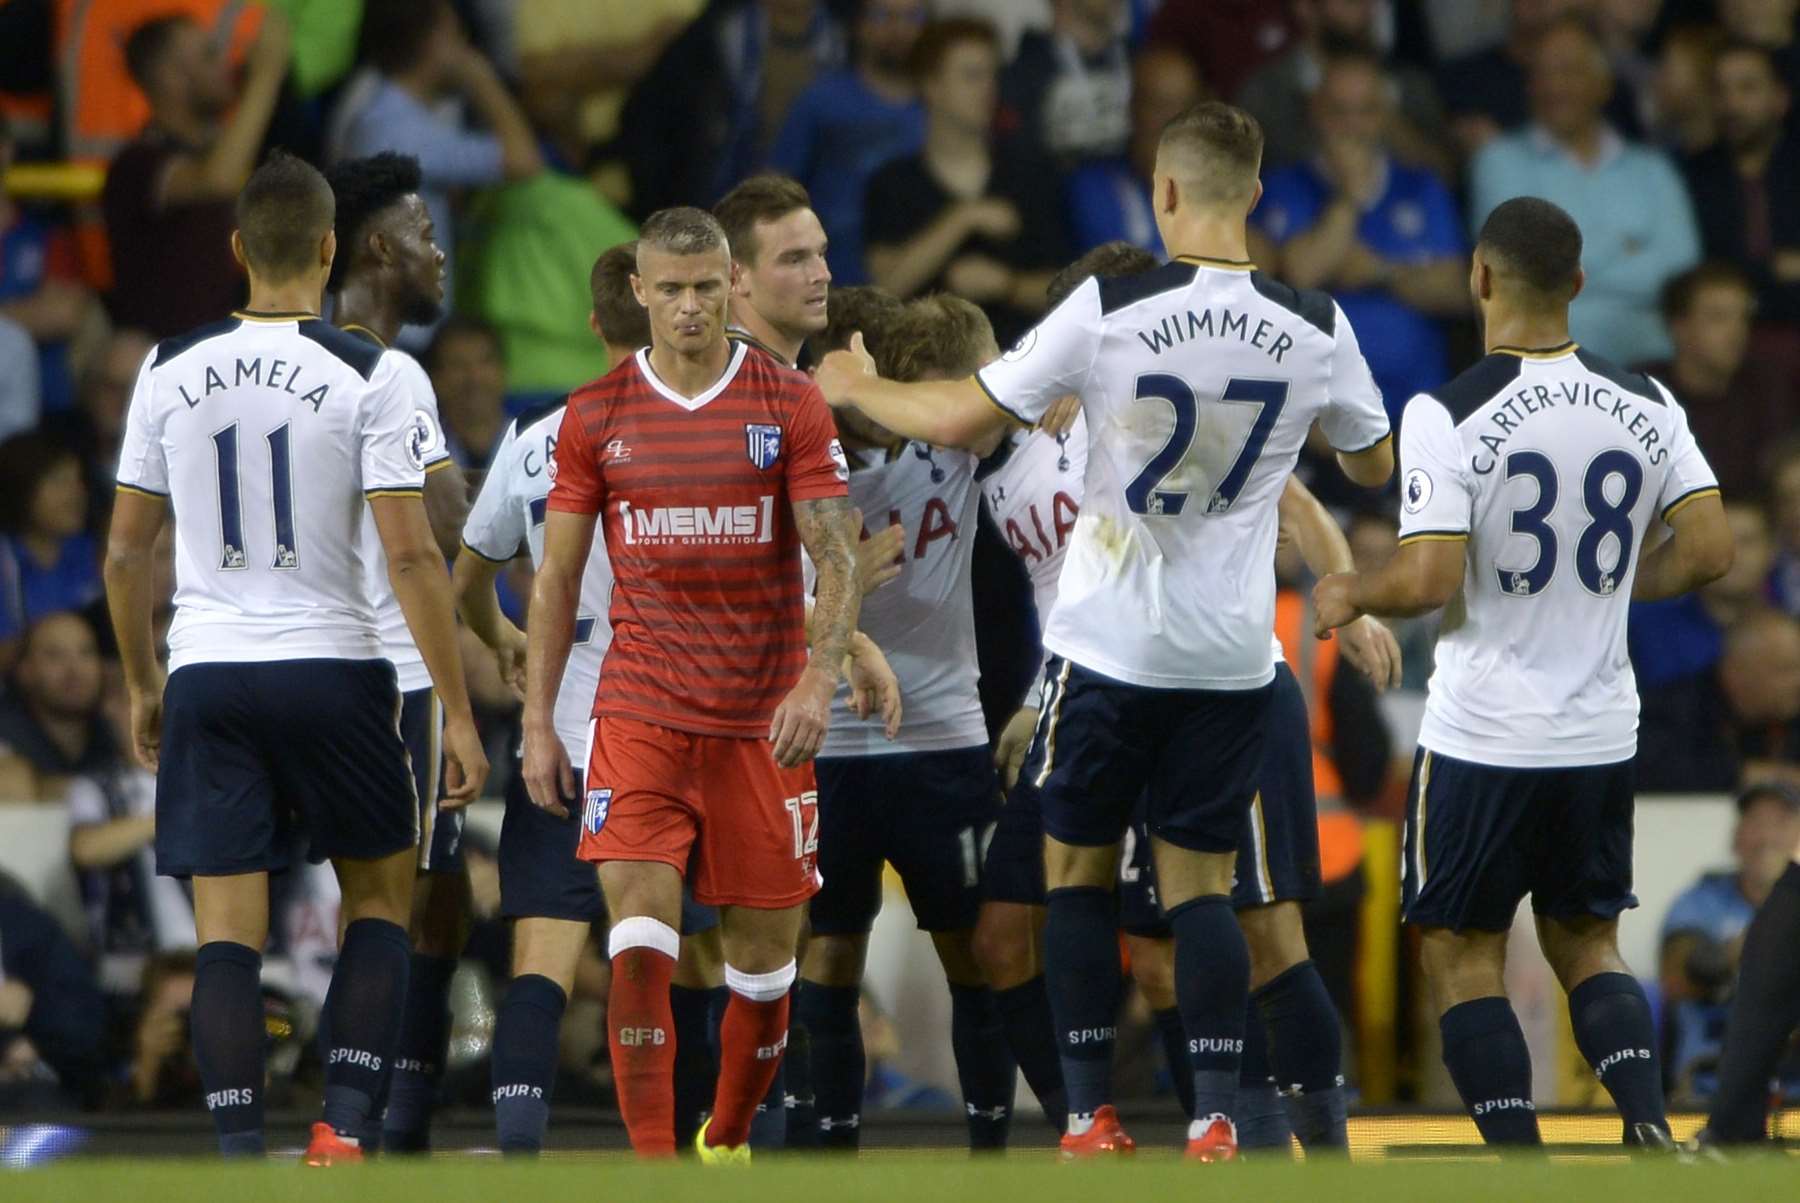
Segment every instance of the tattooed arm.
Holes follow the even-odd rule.
[[[808,666],[775,713],[770,732],[775,758],[784,767],[792,767],[812,759],[822,745],[829,719],[830,702],[841,679],[860,607],[861,589],[857,581],[848,500],[841,496],[793,502],[793,514],[802,542],[818,573],[808,631],[811,650]]]

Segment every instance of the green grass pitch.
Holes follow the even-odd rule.
[[[0,1176],[0,1197],[11,1203],[74,1203],[87,1200],[202,1203],[225,1199],[277,1203],[601,1203],[994,1203],[1098,1203],[1217,1199],[1281,1203],[1518,1203],[1523,1200],[1592,1200],[1596,1203],[1733,1203],[1800,1198],[1800,1166],[1782,1155],[1724,1165],[1606,1159],[1600,1163],[1463,1161],[1452,1163],[1301,1164],[1269,1162],[1216,1166],[1189,1165],[1165,1152],[1140,1154],[1134,1161],[1064,1166],[1040,1153],[973,1162],[960,1153],[870,1154],[854,1161],[770,1159],[746,1171],[708,1171],[694,1165],[644,1166],[616,1156],[526,1163],[460,1158],[310,1172],[282,1161],[248,1167],[208,1162],[83,1161]]]

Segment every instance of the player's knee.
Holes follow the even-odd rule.
[[[408,849],[388,857],[373,861],[339,861],[334,863],[341,893],[341,919],[346,924],[364,919],[384,920],[410,930],[416,870],[416,849]]]
[[[1597,974],[1628,971],[1618,950],[1616,920],[1593,917],[1582,917],[1570,920],[1540,919],[1538,925],[1541,946],[1552,969],[1565,989],[1571,989]]]
[[[1238,912],[1238,919],[1250,952],[1252,989],[1258,988],[1309,958],[1300,909],[1296,903],[1284,902]]]
[[[707,989],[723,984],[725,960],[719,929],[715,927],[705,931],[683,936],[674,979],[676,985],[692,989]]]
[[[809,943],[805,954],[803,975],[807,981],[823,986],[852,987],[861,983],[866,947],[866,936],[815,935]]]
[[[1430,985],[1440,1013],[1460,1004],[1480,998],[1505,995],[1504,973],[1505,933],[1481,933],[1462,935],[1443,929],[1430,929],[1421,938],[1421,965]]]
[[[983,908],[973,935],[972,947],[976,961],[989,985],[996,989],[1005,989],[1025,983],[1037,975],[1036,934],[1032,917],[1035,909],[1013,904],[991,904]]]
[[[1111,888],[1118,858],[1117,845],[1094,846],[1066,844],[1052,837],[1045,837],[1045,854],[1046,882],[1049,889],[1092,887]]]
[[[424,873],[417,880],[411,923],[411,934],[415,951],[419,955],[448,958],[459,957],[467,940],[471,922],[471,897],[466,873],[459,871],[450,873]]]

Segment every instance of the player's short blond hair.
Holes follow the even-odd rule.
[[[936,294],[910,302],[885,334],[882,373],[896,380],[909,382],[930,379],[960,379],[976,372],[997,352],[993,329],[983,310],[966,300],[949,294]]]
[[[639,230],[638,250],[651,249],[679,256],[697,255],[720,249],[728,249],[727,237],[719,221],[703,209],[683,206],[660,210],[650,215]]]
[[[1263,133],[1257,120],[1247,111],[1220,101],[1200,101],[1173,119],[1163,130],[1157,154],[1158,170],[1175,177],[1184,195],[1200,204],[1231,205],[1240,203],[1247,207],[1255,192],[1263,150]]]

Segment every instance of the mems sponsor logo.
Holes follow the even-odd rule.
[[[717,545],[770,543],[773,539],[774,496],[765,494],[756,504],[712,507],[696,506],[662,506],[646,509],[634,507],[629,501],[619,501],[619,511],[621,536],[625,545]]]

